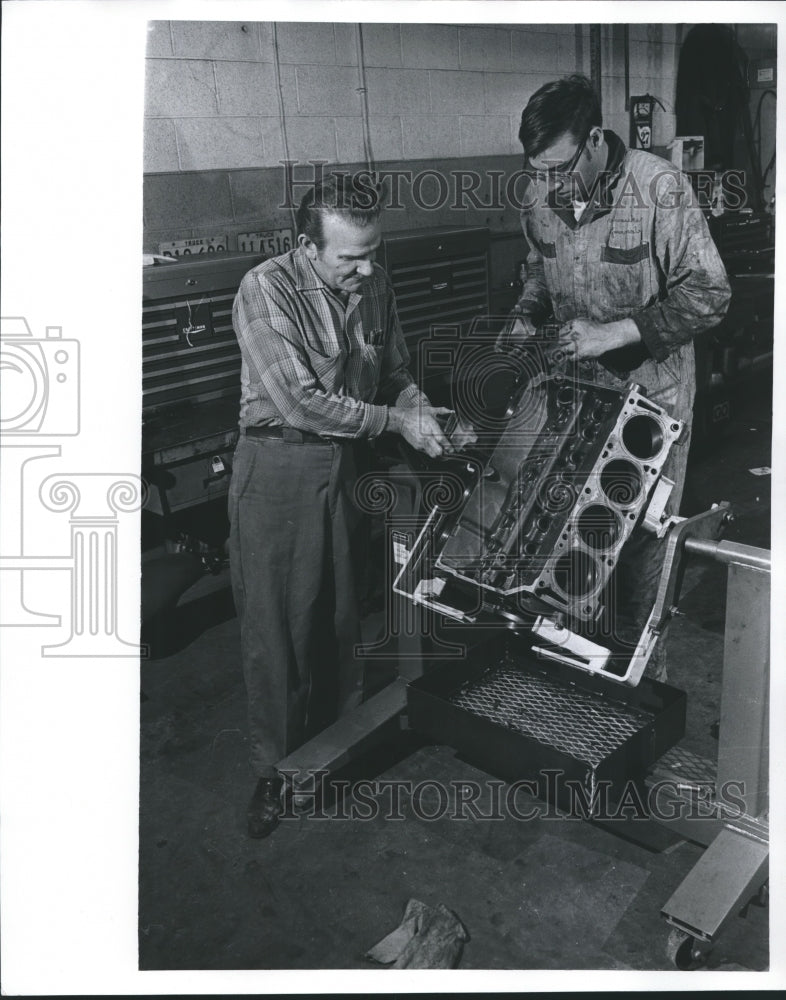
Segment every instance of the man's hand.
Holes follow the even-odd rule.
[[[590,359],[599,357],[608,351],[641,341],[639,330],[632,319],[624,319],[607,323],[601,323],[585,318],[575,318],[562,325],[559,332],[559,339],[555,349],[568,352],[573,359]]]
[[[442,407],[434,407],[418,405],[410,408],[390,407],[387,429],[404,437],[414,448],[427,454],[431,457],[453,454],[456,450],[444,432],[437,419],[438,415],[450,415],[452,410]]]

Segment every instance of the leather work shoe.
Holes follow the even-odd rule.
[[[251,838],[261,839],[267,837],[277,826],[283,810],[281,798],[283,783],[282,778],[260,778],[249,803],[247,812],[248,834]]]

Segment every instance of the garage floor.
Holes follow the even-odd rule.
[[[364,953],[399,924],[409,898],[453,910],[467,930],[460,969],[658,970],[674,968],[667,955],[668,928],[659,910],[702,854],[702,847],[669,834],[645,846],[590,823],[544,816],[530,821],[450,818],[451,809],[436,809],[442,818],[426,820],[427,798],[416,811],[405,790],[429,778],[449,787],[458,780],[474,780],[487,789],[489,777],[445,747],[432,745],[405,730],[358,765],[365,775],[380,780],[379,814],[367,819],[292,815],[265,841],[252,841],[245,836],[245,806],[253,785],[246,764],[245,703],[238,653],[238,631],[225,571],[194,584],[174,611],[147,636],[152,656],[142,665],[140,839],[139,961],[141,970],[230,969],[369,969]],[[771,401],[766,390],[750,392],[717,443],[692,457],[685,514],[695,513],[717,500],[731,500],[737,514],[725,537],[769,548],[770,480],[748,470],[770,465]],[[688,724],[683,746],[709,758],[717,751],[711,728],[719,716],[725,593],[725,568],[699,563],[689,570],[670,638],[669,683],[688,692]],[[753,905],[719,938],[705,968],[762,970],[768,967],[768,912]],[[406,782],[398,820],[384,817],[390,801],[383,793],[395,781]],[[365,630],[373,635],[376,619],[368,617]]]

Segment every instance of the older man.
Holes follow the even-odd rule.
[[[359,636],[355,574],[359,513],[352,502],[356,474],[352,443],[388,431],[399,434],[415,448],[434,457],[454,450],[436,418],[443,410],[432,408],[413,382],[389,277],[373,260],[381,239],[382,193],[345,177],[332,175],[304,196],[297,217],[297,248],[254,267],[243,279],[234,304],[233,322],[242,354],[240,429],[229,494],[231,575],[241,630],[242,661],[248,697],[251,765],[257,782],[248,810],[249,836],[266,837],[279,822],[282,783],[275,769],[276,762],[362,699],[363,669],[354,652]]]
[[[509,336],[511,344],[532,336],[535,327],[552,314],[560,326],[560,347],[579,362],[580,376],[622,390],[631,382],[640,383],[654,401],[690,427],[695,390],[694,336],[722,321],[731,295],[725,271],[687,177],[658,156],[627,148],[615,133],[603,129],[599,100],[588,79],[577,75],[547,83],[532,96],[522,114],[519,136],[526,156],[525,171],[531,182],[523,200],[522,227],[529,247],[523,287]],[[618,628],[629,641],[641,630],[653,604],[663,556],[662,546],[648,536],[634,536],[626,545],[617,576]],[[685,480],[688,439],[670,453],[662,474],[674,482],[668,512],[677,514]],[[649,672],[665,679],[661,642]]]

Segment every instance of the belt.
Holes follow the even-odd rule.
[[[310,443],[329,445],[337,442],[333,439],[321,436],[313,433],[279,425],[280,426],[248,426],[243,429],[243,433],[248,437],[275,439],[297,444]]]

